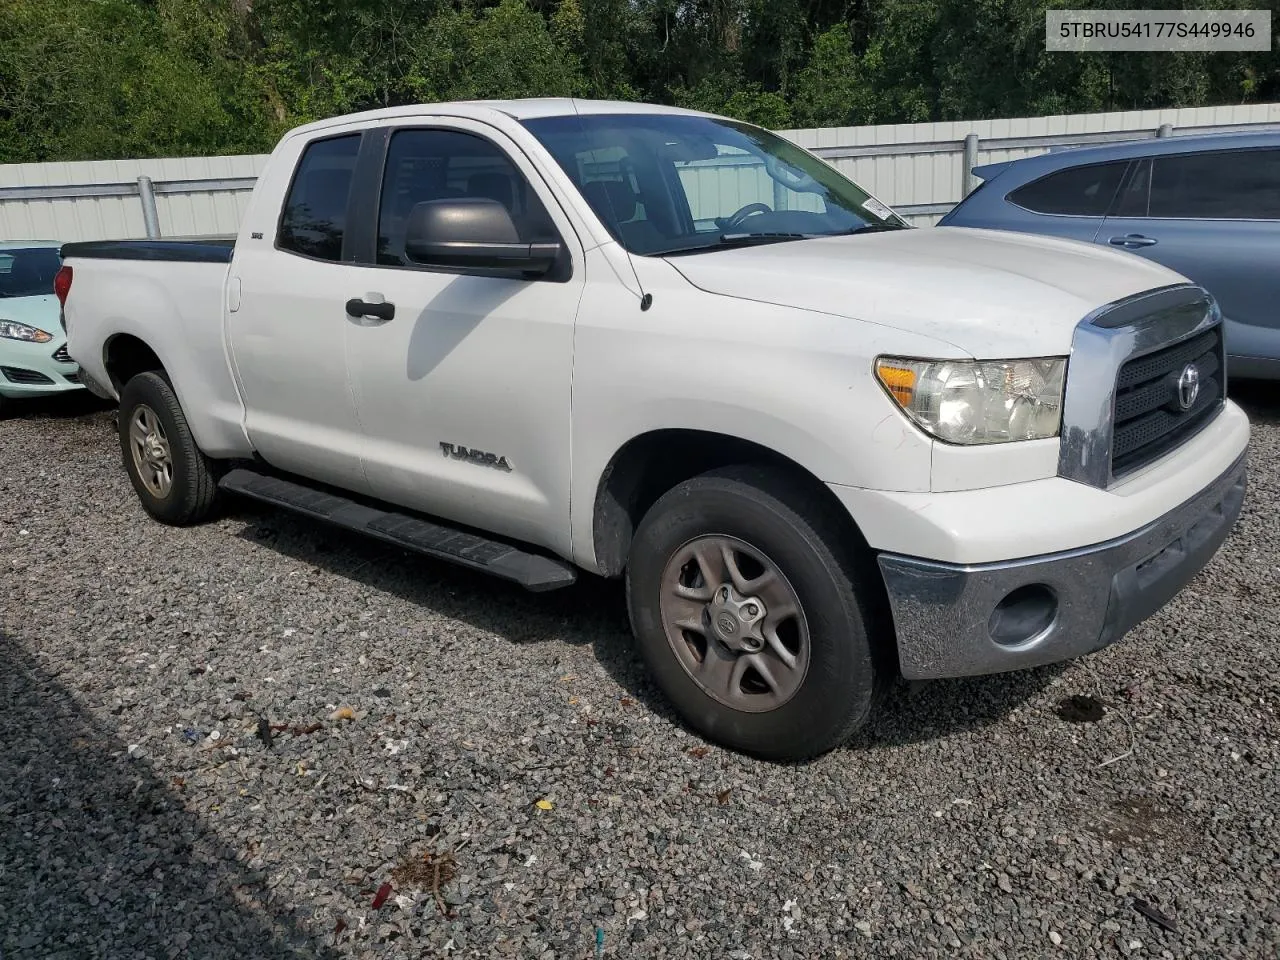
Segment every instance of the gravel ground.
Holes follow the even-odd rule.
[[[1243,395],[1254,423],[1251,490],[1239,528],[1211,566],[1167,608],[1115,647],[1071,665],[986,679],[897,688],[877,722],[848,747],[804,766],[770,765],[706,746],[682,730],[648,684],[630,645],[620,589],[595,582],[541,597],[245,503],[200,529],[168,529],[146,519],[121,469],[110,412],[78,402],[40,405],[0,425],[0,612],[0,954],[7,960],[52,957],[594,957],[602,933],[602,957],[1275,957],[1280,950],[1280,762],[1278,613],[1280,403],[1269,388]]]

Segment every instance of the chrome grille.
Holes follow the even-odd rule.
[[[1226,377],[1221,312],[1214,298],[1204,288],[1184,282],[1130,296],[1105,304],[1079,321],[1073,334],[1065,388],[1058,476],[1104,489],[1185,442],[1214,419],[1224,406]],[[1193,362],[1200,379],[1198,395],[1185,411],[1178,399],[1177,380]]]
[[[65,343],[52,354],[52,357],[55,361],[63,363],[69,363],[74,362],[70,356]]]
[[[1125,362],[1120,368],[1116,380],[1112,450],[1112,476],[1117,478],[1145,466],[1188,439],[1211,419],[1224,397],[1224,365],[1221,323],[1194,336]],[[1179,382],[1185,371],[1194,371],[1198,376],[1195,397],[1190,406],[1185,406]]]

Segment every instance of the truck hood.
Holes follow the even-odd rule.
[[[667,257],[668,263],[696,287],[715,294],[844,316],[909,331],[951,344],[980,360],[1068,354],[1075,326],[1089,312],[1109,302],[1150,289],[1186,281],[1185,277],[1138,256],[1083,242],[1011,232],[959,227],[929,227],[850,236],[828,237]]]

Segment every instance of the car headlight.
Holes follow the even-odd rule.
[[[45,331],[25,324],[13,321],[0,319],[0,338],[39,343],[46,343],[52,340],[53,336]]]
[[[972,445],[1056,437],[1060,429],[1066,362],[1065,357],[991,361],[967,361],[880,357],[874,366],[880,383],[911,420],[933,436],[948,443]]]

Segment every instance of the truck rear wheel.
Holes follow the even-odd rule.
[[[715,470],[682,483],[661,497],[643,518],[633,538],[627,572],[628,608],[641,652],[656,681],[685,721],[709,741],[772,760],[802,760],[824,753],[845,741],[866,720],[878,698],[883,677],[867,626],[873,619],[848,545],[832,538],[833,521],[780,470],[743,466]]]
[[[217,478],[213,462],[198,449],[171,384],[161,372],[147,372],[133,376],[121,390],[118,417],[119,436],[126,470],[143,507],[153,518],[169,525],[182,526],[198,524],[212,513],[218,498]]]

